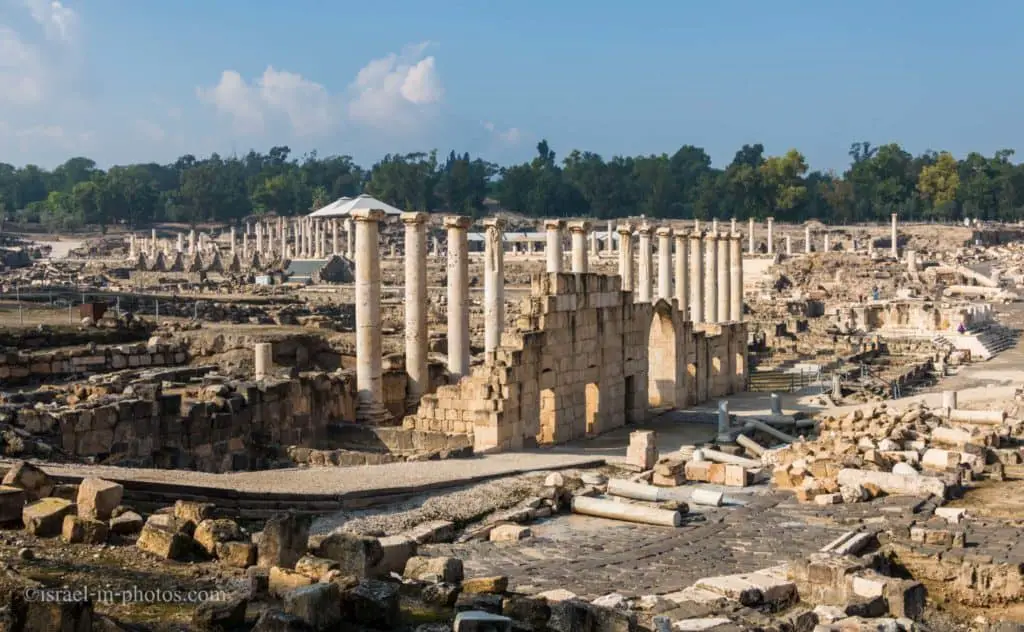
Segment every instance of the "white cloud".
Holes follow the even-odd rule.
[[[332,105],[332,99],[324,86],[287,71],[278,71],[269,65],[261,77],[250,84],[237,72],[232,70],[224,71],[218,84],[211,88],[198,88],[197,93],[202,101],[214,106],[217,110],[233,119],[236,132],[243,134],[259,134],[266,130],[268,119],[280,118],[287,121],[292,131],[300,137],[329,131],[338,121],[338,108]]]
[[[166,131],[158,124],[148,120],[141,119],[134,121],[132,126],[137,136],[144,140],[152,142],[162,142],[167,136]]]
[[[359,71],[355,80],[349,87],[351,95],[348,112],[352,120],[379,128],[392,129],[396,126],[407,126],[415,122],[420,107],[440,102],[444,94],[434,56],[423,56],[430,42],[408,47],[400,54],[392,54],[371,61]]]
[[[518,128],[513,127],[503,130],[497,128],[493,122],[485,122],[482,126],[497,139],[503,143],[511,145],[517,144],[522,140],[523,134]]]
[[[51,40],[69,43],[73,42],[77,36],[78,16],[75,11],[65,6],[57,0],[24,0],[24,5],[29,11],[33,19],[43,28],[46,35]]]
[[[45,68],[38,51],[22,39],[13,29],[0,25],[0,100],[15,105],[34,105],[43,99],[46,76]]]

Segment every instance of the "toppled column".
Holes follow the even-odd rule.
[[[272,343],[255,343],[254,348],[254,377],[258,379],[269,375],[272,365],[272,351],[273,347]]]
[[[767,223],[767,252],[769,255],[773,255],[775,251],[774,248],[774,240],[773,227],[774,217],[769,217],[766,219]]]
[[[485,329],[485,352],[489,353],[495,351],[500,345],[505,318],[504,301],[503,230],[506,224],[505,220],[497,218],[490,218],[484,221],[485,233],[484,309]],[[573,259],[575,268],[577,256],[574,232],[574,244]],[[586,253],[584,252],[584,265],[586,262]]]
[[[352,214],[356,228],[355,293],[356,343],[356,383],[357,390],[356,421],[376,423],[387,417],[383,402],[382,358],[380,304],[381,285],[379,247],[379,223],[386,216],[383,211],[375,209],[356,209]]]
[[[619,237],[619,274],[621,278],[621,286],[623,291],[634,291],[633,241],[632,240],[633,226],[629,223],[617,226]]]
[[[346,224],[346,250],[347,256],[350,260],[354,258],[355,252],[355,238],[353,226],[354,224],[352,218],[346,218],[345,222]]]
[[[682,523],[682,517],[679,511],[651,507],[643,505],[623,503],[605,499],[582,496],[573,496],[571,509],[574,513],[624,521],[661,526],[679,527]]]
[[[705,258],[704,281],[704,323],[718,323],[718,289],[717,285],[718,263],[718,253],[717,249],[718,237],[716,233],[708,233],[705,237],[705,245],[704,252]]]
[[[743,321],[743,292],[744,294],[742,247],[741,242],[742,238],[739,234],[730,235],[730,284],[729,321],[738,322]]]
[[[572,264],[571,272],[579,274],[586,274],[588,270],[587,238],[590,228],[590,223],[585,221],[569,222],[567,226],[571,236],[571,266]]]
[[[811,245],[811,230],[809,225],[805,225],[805,253],[810,254],[812,250]]]
[[[546,239],[546,259],[547,263],[546,272],[551,273],[558,273],[562,272],[562,231],[565,225],[562,220],[545,220]]]
[[[648,303],[652,302],[652,269],[653,265],[651,237],[653,231],[653,227],[644,223],[638,228],[639,242],[638,284],[636,301],[642,303]]]
[[[697,230],[690,234],[689,271],[689,296],[690,318],[692,322],[697,323],[704,322],[704,310],[703,301],[704,297],[703,284],[703,240],[701,235]]]
[[[408,376],[407,385],[407,407],[416,407],[429,385],[428,356],[428,313],[426,225],[429,215],[419,212],[402,213],[401,219],[405,226],[405,356],[406,372]]]
[[[468,249],[467,230],[471,223],[471,218],[464,216],[446,216],[443,222],[448,234],[447,279],[447,327],[448,365],[449,373],[457,379],[469,374],[470,360],[468,297],[469,292],[468,265]]]
[[[752,256],[755,252],[754,222],[754,217],[749,218],[748,227],[749,232],[748,237],[748,253]]]
[[[730,235],[722,234],[718,237],[717,248],[717,313],[719,322],[729,322],[731,297],[730,284],[731,280],[730,257]]]
[[[898,213],[891,213],[891,256],[896,259],[898,259],[898,230],[897,226],[898,220]]]
[[[672,285],[671,281],[672,273],[672,229],[668,227],[661,227],[657,229],[658,243],[658,297],[666,301],[671,301],[672,295]]]
[[[684,319],[689,317],[689,299],[688,270],[689,236],[685,231],[681,230],[675,232],[675,260],[674,265],[675,287],[675,295],[678,310],[683,314]]]

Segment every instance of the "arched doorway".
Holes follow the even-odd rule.
[[[670,314],[667,310],[656,308],[651,325],[648,348],[648,404],[653,407],[676,407],[676,381],[677,377],[676,366],[676,332]]]

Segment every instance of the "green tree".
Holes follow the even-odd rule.
[[[917,188],[920,196],[937,208],[955,202],[960,182],[957,163],[954,157],[948,152],[943,152],[938,155],[935,164],[923,167],[918,178]]]

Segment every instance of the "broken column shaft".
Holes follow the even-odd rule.
[[[587,236],[590,229],[590,222],[580,221],[569,222],[567,226],[571,236],[571,266],[572,264],[571,272],[579,274],[584,274],[588,272]]]

